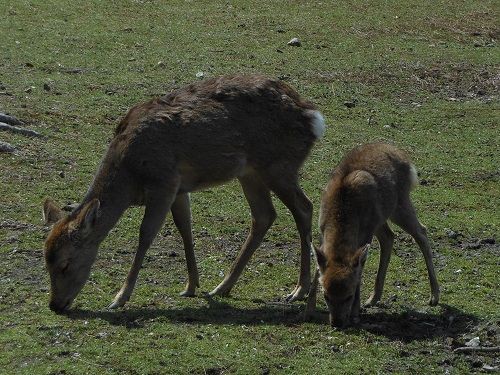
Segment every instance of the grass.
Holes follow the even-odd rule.
[[[1,195],[0,200],[0,372],[21,374],[152,373],[230,374],[383,373],[469,373],[500,364],[495,356],[454,354],[452,349],[479,335],[483,345],[499,345],[499,247],[479,240],[497,239],[499,224],[499,100],[498,7],[494,1],[380,1],[358,2],[154,1],[1,1],[0,111],[13,114],[47,137],[39,140],[3,132],[0,139],[19,147],[17,154],[0,154]],[[258,71],[284,79],[321,108],[329,125],[324,139],[317,144],[302,171],[301,185],[317,207],[328,173],[347,150],[360,143],[377,140],[391,141],[410,152],[420,172],[422,184],[413,194],[421,221],[427,225],[435,253],[435,262],[442,289],[442,304],[434,309],[426,305],[429,293],[422,256],[407,235],[398,232],[382,305],[363,312],[361,327],[335,332],[328,325],[324,303],[315,321],[304,323],[299,318],[305,304],[284,305],[279,301],[293,288],[298,270],[298,240],[291,214],[276,200],[279,216],[229,298],[205,299],[202,292],[211,290],[228,270],[247,232],[250,216],[238,185],[232,183],[192,195],[193,223],[202,286],[198,298],[179,298],[186,276],[181,240],[169,219],[148,254],[131,302],[121,311],[105,310],[126,275],[134,251],[142,209],[130,209],[102,245],[90,279],[70,314],[59,317],[48,310],[48,280],[41,251],[47,231],[40,219],[41,201],[49,195],[63,203],[81,200],[119,119],[131,105],[196,80],[197,71],[209,77],[225,73]],[[378,258],[374,250],[365,269],[362,292],[365,298],[372,289]],[[302,39],[302,47],[289,47],[285,44],[294,36]],[[345,101],[354,101],[355,108],[344,107]],[[447,236],[451,229],[458,237]]]

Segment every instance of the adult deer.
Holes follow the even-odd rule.
[[[67,309],[87,281],[100,244],[117,222],[124,211],[131,205],[145,205],[145,213],[140,227],[139,242],[130,272],[110,307],[114,308],[123,306],[131,295],[146,252],[160,228],[169,210],[183,239],[189,277],[184,295],[193,295],[199,283],[192,238],[189,192],[238,178],[251,210],[252,224],[249,234],[227,276],[210,294],[227,296],[276,217],[271,198],[271,190],[286,205],[293,215],[299,232],[301,244],[301,267],[297,286],[287,298],[291,301],[304,297],[310,286],[310,257],[312,204],[298,185],[298,172],[316,140],[323,135],[325,127],[323,118],[312,103],[304,100],[287,84],[258,75],[232,75],[202,81],[177,90],[167,95],[133,107],[120,123],[90,187],[82,202],[66,217],[51,199],[44,203],[44,213],[47,222],[55,223],[46,240],[44,253],[51,283],[50,308],[58,313]]]
[[[343,327],[352,319],[355,323],[359,319],[361,274],[373,236],[377,237],[381,247],[380,261],[373,292],[365,305],[373,305],[380,300],[393,245],[394,235],[388,225],[388,219],[399,226],[413,237],[423,253],[428,273],[431,289],[430,305],[437,305],[439,298],[439,288],[432,261],[432,254],[425,227],[419,223],[410,196],[410,191],[418,182],[416,170],[404,153],[395,147],[387,144],[375,143],[358,147],[348,153],[334,171],[323,193],[320,215],[321,247],[315,248],[318,266],[309,297],[306,316],[311,313],[315,305],[318,276],[324,292],[324,296],[330,312],[330,321],[332,325]]]

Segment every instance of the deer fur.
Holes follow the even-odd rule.
[[[138,246],[132,266],[125,282],[110,307],[115,308],[124,305],[131,295],[145,254],[170,210],[183,240],[189,277],[184,295],[192,296],[199,284],[197,267],[193,247],[189,193],[238,178],[252,213],[252,224],[249,235],[231,269],[223,281],[212,291],[212,295],[227,295],[276,217],[270,193],[274,192],[293,214],[301,240],[301,270],[297,286],[289,297],[290,301],[304,297],[309,290],[312,204],[298,185],[298,172],[317,138],[323,134],[325,126],[323,118],[312,103],[304,100],[289,86],[283,82],[258,75],[232,75],[201,81],[131,108],[119,125],[91,185],[82,201],[68,216],[64,215],[54,201],[48,199],[44,205],[44,214],[47,221],[54,224],[46,240],[44,254],[51,281],[50,309],[59,312],[67,309],[85,284],[101,243],[126,209],[132,205],[145,205],[145,211],[140,229]]]
[[[432,261],[432,255],[425,227],[419,223],[414,207],[410,199],[410,191],[418,182],[416,170],[407,157],[402,151],[391,145],[380,143],[361,145],[348,153],[333,172],[322,196],[319,224],[322,242],[320,248],[315,248],[318,270],[314,278],[306,312],[306,317],[314,309],[317,284],[321,284],[329,311],[331,324],[340,327],[347,325],[351,319],[356,323],[359,319],[361,274],[373,236],[377,237],[381,247],[380,261],[373,293],[366,302],[368,306],[376,304],[381,298],[386,273],[392,250],[394,235],[388,224],[388,220],[399,226],[413,237],[423,253],[429,277],[431,288],[430,305],[437,305],[439,298],[439,288]]]

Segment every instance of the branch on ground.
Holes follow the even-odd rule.
[[[16,147],[11,145],[11,144],[4,142],[0,141],[0,152],[11,153],[12,153],[16,151]]]
[[[39,137],[43,137],[43,135],[42,134],[32,130],[28,129],[21,128],[16,126],[10,125],[6,123],[0,122],[0,130],[9,131],[14,133],[21,134],[27,136]]]
[[[23,122],[16,118],[16,117],[0,112],[0,122],[12,125],[23,125]]]
[[[457,353],[465,353],[484,352],[494,352],[492,353],[500,352],[500,346],[495,346],[497,347],[459,347],[457,348],[452,352]]]

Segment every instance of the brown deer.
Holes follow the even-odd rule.
[[[330,315],[330,323],[334,326],[342,327],[349,323],[351,317],[354,322],[359,322],[361,273],[368,253],[369,244],[375,234],[380,244],[381,253],[374,291],[366,302],[368,306],[376,304],[381,298],[387,269],[391,254],[394,236],[387,222],[390,220],[411,235],[420,247],[425,259],[431,287],[430,305],[437,305],[439,298],[439,288],[432,261],[432,255],[425,227],[419,223],[414,207],[410,199],[410,191],[418,182],[416,170],[404,153],[393,146],[381,143],[359,146],[347,154],[334,171],[323,193],[319,220],[322,242],[320,248],[315,248],[318,268],[314,277],[306,309],[306,317],[313,311],[316,301],[316,292],[318,281],[322,286]]]
[[[58,313],[67,309],[85,284],[97,254],[99,245],[115,225],[124,211],[131,205],[145,205],[145,213],[140,227],[139,242],[130,272],[109,308],[122,307],[131,295],[146,252],[160,228],[169,210],[183,240],[189,277],[183,295],[192,296],[199,285],[197,268],[193,247],[189,192],[219,184],[235,178],[239,180],[251,210],[252,222],[250,232],[227,276],[210,294],[227,296],[276,217],[270,192],[274,192],[292,213],[297,226],[301,242],[301,268],[297,286],[287,298],[291,301],[304,297],[310,286],[310,264],[312,204],[298,185],[298,172],[316,140],[321,137],[325,129],[323,117],[313,104],[304,100],[287,84],[258,75],[232,75],[200,81],[166,95],[131,108],[119,125],[90,187],[81,203],[66,217],[51,199],[44,203],[44,214],[47,222],[55,223],[46,240],[44,253],[51,283],[50,308]]]

